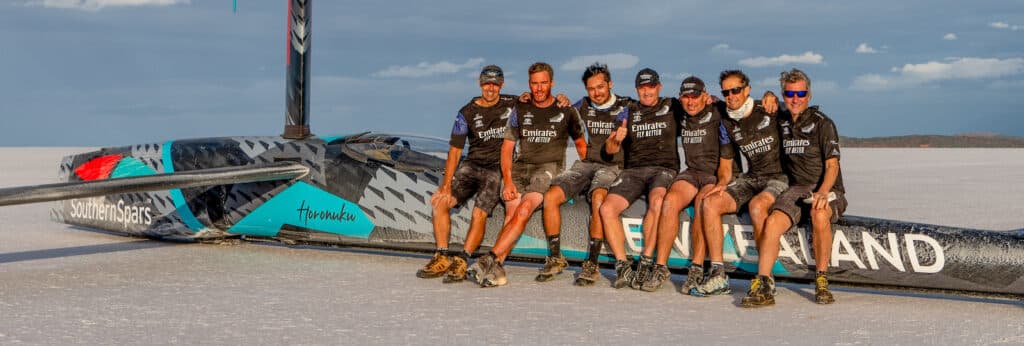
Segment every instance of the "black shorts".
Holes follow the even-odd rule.
[[[659,187],[666,188],[672,183],[675,175],[675,171],[664,167],[654,166],[628,168],[622,171],[618,178],[611,186],[609,193],[618,195],[623,197],[631,204],[643,195],[654,189]]]
[[[777,210],[786,214],[790,219],[793,225],[796,225],[802,221],[810,221],[801,219],[808,214],[812,205],[803,202],[802,200],[811,196],[815,186],[811,185],[798,185],[796,186],[791,186],[778,196],[775,202],[770,209],[770,212]],[[847,201],[844,194],[838,191],[832,191],[836,196],[835,200],[828,202],[832,210],[831,223],[837,222],[840,216],[844,213],[847,206]]]
[[[725,191],[735,200],[737,209],[748,203],[756,194],[763,192],[767,192],[776,198],[784,191],[788,188],[788,178],[784,174],[764,176],[750,176],[743,174],[730,182]]]
[[[594,189],[608,189],[618,176],[621,170],[617,165],[591,162],[585,162],[577,160],[573,164],[570,169],[561,173],[552,181],[552,185],[556,185],[560,187],[564,193],[566,199],[571,199],[576,197],[586,189],[588,199]]]
[[[457,206],[465,204],[475,193],[474,207],[479,208],[489,214],[500,200],[501,184],[501,175],[500,170],[491,168],[485,168],[481,166],[467,162],[460,164],[453,177],[451,191],[458,204]]]
[[[559,165],[553,162],[538,164],[520,163],[518,162],[513,164],[512,171],[512,177],[517,190],[521,194],[525,194],[529,192],[545,193],[550,186],[553,178],[560,172]]]
[[[717,183],[717,176],[713,174],[709,174],[705,172],[691,169],[686,169],[678,174],[677,174],[673,182],[680,181],[685,181],[687,182],[699,190],[701,188],[706,185],[713,185]]]

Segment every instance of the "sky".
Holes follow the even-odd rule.
[[[648,66],[660,72],[664,97],[676,97],[681,79],[691,74],[706,80],[711,94],[719,94],[718,73],[728,69],[743,69],[752,79],[752,96],[779,89],[778,74],[793,67],[806,71],[812,79],[812,101],[836,122],[841,135],[863,137],[926,134],[992,133],[1024,137],[1024,1],[756,1],[529,1],[397,1],[361,2],[317,0],[313,4],[310,121],[313,133],[326,137],[372,130],[447,137],[458,109],[480,92],[476,82],[481,66],[494,63],[506,70],[505,94],[517,94],[527,89],[527,66],[538,60],[555,66],[554,90],[576,100],[586,94],[580,79],[583,68],[596,60],[611,66],[614,93],[636,97],[633,81],[637,71]],[[286,1],[238,0],[237,11],[232,11],[232,0],[3,0],[0,9],[0,109],[0,146],[115,146],[189,138],[246,135],[278,135],[284,130]]]

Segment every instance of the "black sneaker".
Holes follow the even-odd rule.
[[[635,275],[629,285],[634,289],[640,289],[642,285],[652,273],[653,268],[654,264],[653,258],[644,256],[641,256],[641,259],[638,263]]]
[[[635,271],[633,268],[633,260],[617,260],[615,264],[615,271],[617,276],[613,283],[613,288],[619,289],[628,286],[635,276]]]
[[[657,290],[666,282],[671,282],[671,273],[666,265],[656,264],[652,267],[650,274],[642,284],[640,289],[649,292],[653,292]]]
[[[561,273],[568,265],[567,260],[561,255],[556,256],[550,256],[546,257],[544,266],[540,269],[540,273],[536,276],[535,280],[539,282],[545,282],[553,280],[554,276]]]
[[[816,276],[815,285],[816,283],[815,302],[818,304],[830,304],[835,301],[834,297],[829,288],[829,282],[828,284],[827,274],[823,272],[818,272]]]
[[[581,269],[574,283],[575,285],[580,286],[588,286],[592,285],[597,281],[600,276],[599,268],[597,264],[591,261],[587,260],[582,263]]]
[[[751,286],[747,296],[743,298],[741,303],[744,308],[749,308],[770,306],[775,304],[774,293],[774,281],[771,277],[765,276],[758,276],[751,281]]]
[[[689,295],[692,289],[696,288],[704,279],[704,272],[702,266],[696,265],[691,265],[687,275],[687,279],[681,289],[681,293]]]

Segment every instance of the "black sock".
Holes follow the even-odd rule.
[[[547,236],[548,248],[548,252],[550,257],[556,257],[561,256],[560,249],[560,232],[559,234],[551,235]]]
[[[720,263],[712,263],[711,276],[716,276],[724,273],[724,264]]]
[[[438,247],[436,250],[436,252],[443,256],[450,256],[449,251],[447,247],[443,248]]]
[[[467,260],[471,257],[469,252],[468,252],[464,250],[455,254],[455,256],[462,258],[463,260]]]
[[[649,266],[653,264],[654,260],[654,258],[649,256],[641,255],[640,257],[640,261],[641,265],[645,265]]]
[[[601,251],[604,244],[604,239],[600,238],[592,238],[589,243],[588,260],[593,263],[597,263]]]

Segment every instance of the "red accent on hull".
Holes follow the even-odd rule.
[[[81,179],[86,181],[93,180],[100,180],[107,179],[113,171],[116,166],[123,157],[123,155],[118,154],[114,155],[108,155],[95,158],[81,165],[73,171]]]

